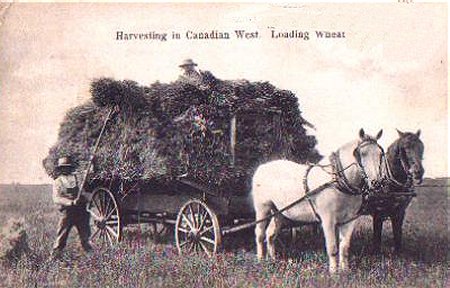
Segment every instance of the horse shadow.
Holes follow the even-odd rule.
[[[448,236],[442,233],[438,233],[423,235],[410,234],[406,233],[403,238],[403,248],[401,252],[394,252],[394,242],[392,232],[385,232],[383,236],[382,251],[377,253],[372,246],[373,240],[373,232],[372,228],[364,223],[356,229],[352,237],[352,243],[350,249],[350,254],[353,264],[357,267],[364,266],[366,262],[377,263],[381,261],[394,260],[400,260],[405,262],[428,266],[439,264],[446,264],[448,255]],[[291,227],[283,229],[276,241],[278,258],[283,259],[302,259],[309,255],[325,255],[325,241],[321,225],[311,225],[296,227],[296,237],[293,235]],[[236,252],[256,253],[255,235],[254,230],[250,228],[235,233],[231,236],[226,236],[222,241],[224,251],[238,253]],[[386,230],[391,230],[390,226]]]

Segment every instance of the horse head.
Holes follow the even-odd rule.
[[[384,159],[385,156],[383,148],[376,142],[382,137],[382,131],[381,129],[375,137],[366,134],[363,129],[360,129],[358,139],[342,147],[338,150],[341,163],[342,161],[343,177],[349,186],[361,189],[364,185],[369,189],[379,188],[385,178]]]
[[[394,158],[389,162],[394,162],[389,166],[398,166],[402,168],[404,175],[399,175],[407,179],[412,177],[415,184],[421,184],[423,180],[424,170],[422,163],[423,156],[424,150],[424,146],[423,142],[419,139],[421,131],[419,130],[415,133],[406,132],[402,132],[397,129],[399,135],[399,139],[394,142],[388,149],[389,158]]]
[[[380,182],[383,178],[383,166],[384,162],[383,160],[385,156],[383,148],[379,145],[377,141],[381,138],[383,130],[380,130],[375,137],[369,135],[365,133],[362,127],[359,132],[359,141],[353,153],[362,174],[366,181],[368,188],[371,189],[375,187],[379,187]]]

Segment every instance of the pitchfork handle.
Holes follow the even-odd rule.
[[[98,149],[100,141],[104,133],[107,124],[110,119],[112,114],[116,107],[111,107],[106,117],[99,135],[96,140],[96,142],[92,153],[89,160],[86,172],[84,175],[78,194],[74,202],[78,202],[78,201],[81,197],[83,191],[94,159]]]

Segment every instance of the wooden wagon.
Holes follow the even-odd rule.
[[[228,191],[222,187],[207,186],[190,179],[188,174],[183,174],[168,182],[156,179],[148,181],[136,182],[128,182],[120,179],[112,180],[96,180],[88,183],[86,191],[84,195],[88,200],[87,209],[91,216],[91,240],[95,246],[113,245],[121,240],[124,227],[135,224],[148,223],[155,234],[160,232],[160,227],[174,227],[175,240],[179,253],[194,251],[211,255],[217,252],[221,244],[223,236],[250,227],[255,218],[251,199],[250,191]],[[241,117],[258,117],[257,112],[241,111],[232,115],[229,121],[229,135],[226,136],[229,141],[230,150],[227,154],[232,166],[240,155],[236,153],[236,148],[239,144],[238,139],[237,123]],[[280,122],[281,112],[276,110],[264,113],[264,120],[275,127],[277,141],[281,140]],[[271,119],[267,119],[267,115],[272,115]]]

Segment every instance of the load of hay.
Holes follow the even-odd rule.
[[[316,140],[314,136],[307,135],[304,126],[308,124],[301,116],[297,98],[292,92],[278,89],[268,82],[224,81],[216,78],[209,72],[202,72],[203,81],[198,85],[179,80],[168,84],[156,82],[149,87],[144,87],[133,81],[118,81],[107,78],[95,79],[91,84],[92,101],[71,109],[61,124],[57,142],[51,149],[43,164],[48,174],[53,177],[57,176],[56,162],[59,157],[70,155],[76,160],[80,170],[86,169],[90,154],[109,110],[114,106],[115,112],[107,126],[94,162],[96,168],[90,178],[105,181],[120,179],[127,182],[170,181],[182,174],[188,179],[212,189],[232,191],[247,191],[254,169],[261,163],[274,158],[285,158],[302,163],[307,162],[317,162],[321,157],[315,148]],[[232,116],[236,116],[235,133],[230,132]],[[230,135],[235,135],[235,146],[232,150]]]

